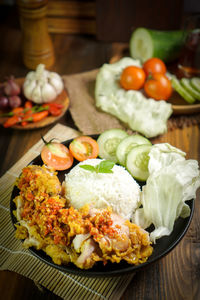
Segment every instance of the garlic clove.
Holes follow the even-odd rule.
[[[46,70],[44,70],[43,77],[47,83],[49,75],[50,72]]]
[[[36,81],[32,80],[26,80],[24,83],[23,88],[24,94],[27,99],[32,100],[32,93],[36,86]]]
[[[54,73],[52,74],[51,72],[51,76],[49,78],[49,82],[55,89],[58,95],[59,94],[62,92],[62,91],[64,87],[64,86],[63,82],[61,78],[58,74]],[[54,75],[56,74],[57,76]]]
[[[23,88],[25,88],[31,84],[29,83],[33,82],[31,80],[26,78],[26,79],[23,84]]]
[[[26,76],[26,80],[31,80],[35,78],[35,72],[34,71],[30,71]]]
[[[47,81],[47,79],[49,71],[45,70],[45,65],[43,64],[39,64],[36,69],[35,74],[35,79],[39,81],[40,80],[42,79]]]
[[[57,74],[59,73],[54,72],[50,72],[49,77],[50,78],[57,78],[55,79],[61,80],[61,76],[59,75]]]
[[[47,82],[48,84],[47,78],[43,78],[45,77],[41,78],[41,79],[37,81],[37,84],[42,88]]]
[[[41,87],[38,85],[36,85],[32,92],[31,99],[32,101],[38,104],[42,103],[41,102],[41,96],[42,98],[41,91]]]
[[[43,73],[45,69],[45,65],[43,64],[39,64],[36,68],[35,73],[40,74],[42,74]]]
[[[57,97],[57,93],[53,86],[51,84],[48,83],[44,84],[41,88],[41,95],[43,103],[51,102],[52,101]]]

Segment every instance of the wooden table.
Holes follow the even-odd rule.
[[[122,298],[123,300],[138,299],[165,299],[169,300],[178,299],[192,300],[200,299],[200,194],[198,191],[195,207],[195,211],[192,223],[186,235],[176,248],[165,257],[144,270],[137,273],[129,285]],[[98,42],[92,37],[85,36],[61,35],[53,35],[53,39],[56,55],[56,62],[54,70],[62,75],[76,73],[89,70],[100,67],[104,62],[108,62],[118,45]],[[0,34],[1,39],[0,56],[0,81],[4,80],[5,76],[13,74],[17,77],[23,77],[28,71],[22,64],[20,45],[20,29],[13,25],[9,18],[4,14],[5,19],[1,19]],[[39,140],[41,135],[46,133],[53,125],[33,131],[22,131],[0,128],[0,176],[25,154],[27,150]],[[47,291],[40,291],[36,285],[31,281],[15,273],[3,271],[0,274],[0,291],[1,299],[11,300],[24,299],[58,299],[60,298]],[[187,152],[187,158],[192,158],[200,161],[200,131],[198,126],[195,126],[186,128],[173,130],[155,140],[157,142],[168,142],[177,147]],[[63,124],[76,128],[68,111],[66,115],[59,121]],[[9,14],[10,18],[14,16]]]

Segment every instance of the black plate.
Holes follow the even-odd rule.
[[[117,276],[137,271],[149,265],[159,259],[163,257],[171,251],[180,241],[186,233],[188,229],[191,222],[194,210],[194,200],[191,200],[186,203],[190,206],[191,212],[189,217],[184,219],[179,217],[174,224],[174,229],[171,235],[160,238],[153,247],[154,249],[152,254],[147,261],[148,262],[135,266],[129,264],[125,262],[115,263],[108,263],[104,266],[100,261],[92,268],[87,270],[83,270],[78,268],[72,264],[64,265],[60,266],[53,263],[50,257],[46,255],[44,251],[39,251],[32,247],[29,249],[32,254],[44,262],[48,264],[53,267],[65,272],[81,276],[92,277],[102,277]],[[20,193],[17,187],[14,187],[11,197],[10,206],[10,210],[13,226],[17,221],[15,217],[12,212],[12,211],[16,209],[15,204],[12,200]],[[58,172],[58,176],[61,182],[64,180],[65,174],[71,171],[70,170],[62,171]],[[39,155],[34,160],[29,163],[31,164],[42,165],[42,161]],[[68,147],[72,139],[63,143]],[[96,139],[98,135],[91,136]],[[75,161],[73,167],[79,162]],[[151,228],[147,231],[151,232]],[[140,185],[142,184],[138,182]]]

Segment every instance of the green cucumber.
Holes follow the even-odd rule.
[[[146,138],[140,135],[136,134],[127,137],[122,140],[119,144],[116,151],[116,155],[118,160],[121,165],[125,166],[126,162],[126,158],[128,153],[135,147],[142,144],[147,144],[151,145],[151,142]]]
[[[149,175],[148,167],[149,157],[149,153],[151,149],[152,146],[150,145],[145,144],[143,145],[139,145],[135,147],[128,153],[126,161],[126,168],[135,179],[141,181],[146,181]]]
[[[104,131],[99,137],[98,136],[97,142],[99,146],[99,156],[100,158],[110,160],[114,162],[118,162],[118,160],[116,154],[116,150],[119,144],[122,140],[128,136],[128,135],[124,130],[118,129],[112,129]]]
[[[197,77],[193,77],[190,81],[193,88],[196,89],[200,94],[200,78]]]
[[[130,47],[130,53],[131,57],[135,59],[139,59],[143,62],[150,58],[155,57],[159,58],[165,62],[169,62],[175,60],[179,55],[184,42],[184,32],[180,30],[174,31],[167,31],[151,30],[146,28],[138,27],[132,34],[130,40],[129,49]]]
[[[195,98],[182,86],[179,80],[175,77],[174,76],[171,80],[173,88],[175,89],[177,93],[181,95],[187,102],[191,104],[195,102]]]
[[[200,94],[197,90],[192,87],[191,82],[188,78],[182,78],[180,81],[183,86],[195,99],[200,100]]]

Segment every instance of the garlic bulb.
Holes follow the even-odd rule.
[[[32,71],[28,73],[26,77],[23,85],[23,89],[25,97],[35,103],[39,104],[43,103],[52,102],[62,91],[64,87],[64,85],[61,77],[56,73],[45,70],[45,66],[43,64],[39,64],[36,69],[36,71]]]

